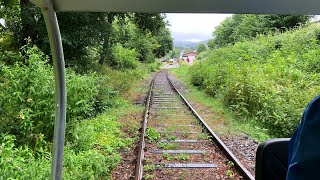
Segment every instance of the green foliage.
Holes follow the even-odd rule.
[[[163,154],[163,158],[169,161],[173,160],[175,158],[168,153],[166,152],[164,153]]]
[[[176,160],[185,161],[189,160],[190,156],[187,154],[182,153],[178,155],[175,157]]]
[[[173,135],[169,135],[169,137],[168,135],[166,139],[169,141],[173,141],[177,139],[177,137]]]
[[[3,82],[0,85],[2,90],[0,94],[0,111],[1,115],[0,128],[1,132],[9,132],[16,135],[19,143],[37,144],[39,134],[44,134],[46,140],[51,139],[53,135],[52,131],[54,119],[54,87],[53,70],[47,63],[47,58],[37,47],[24,47],[25,62],[18,62],[13,66],[3,66],[0,70],[0,76]],[[99,84],[99,79],[95,74],[83,76],[77,75],[72,70],[67,70],[67,94],[73,94],[67,97],[68,102],[67,111],[67,123],[70,125],[79,120],[96,115],[102,109],[109,105],[108,101],[114,99],[112,90],[106,88],[102,88],[105,84]]]
[[[202,43],[198,45],[196,49],[197,52],[199,53],[203,52],[207,50],[207,46],[204,44]]]
[[[226,172],[226,176],[230,179],[234,179],[234,172],[231,170],[227,170]]]
[[[197,135],[197,138],[202,139],[208,139],[211,137],[207,134],[205,133],[201,133]]]
[[[156,39],[159,45],[159,47],[154,50],[154,53],[157,58],[164,57],[173,47],[173,38],[171,36],[169,29],[165,27],[164,27],[160,29],[156,36]],[[173,56],[175,55],[171,55],[171,58],[175,57]]]
[[[155,170],[155,166],[151,164],[148,164],[143,167],[145,169],[143,170],[147,172],[150,171],[154,171]]]
[[[219,47],[223,47],[229,45],[231,45],[237,42],[246,40],[247,39],[251,39],[255,37],[260,34],[265,34],[274,31],[285,30],[293,28],[297,26],[303,25],[307,23],[312,16],[298,15],[265,15],[243,14],[238,14],[230,17],[223,21],[216,29],[214,33],[214,39],[208,42],[208,46],[212,49]]]
[[[200,60],[206,59],[208,56],[208,51],[205,51],[201,52],[199,55],[198,53],[197,59]]]
[[[154,179],[154,175],[149,174],[145,174],[147,175],[144,175],[144,179]]]
[[[261,36],[254,41],[245,41],[229,47],[217,49],[210,52],[208,60],[193,66],[190,71],[192,83],[202,89],[208,94],[215,97],[223,99],[224,104],[232,110],[245,121],[253,118],[259,124],[268,130],[270,134],[281,137],[286,136],[290,136],[300,119],[304,108],[311,99],[318,94],[320,88],[318,80],[320,74],[314,64],[319,60],[317,53],[320,49],[318,37],[319,25],[312,25],[308,27],[273,36]]]
[[[8,179],[12,178],[17,179],[32,179],[32,177],[43,178],[43,179],[50,176],[50,172],[49,168],[50,166],[50,155],[44,156],[35,160],[32,150],[26,147],[22,147],[16,148],[15,145],[15,140],[16,140],[15,136],[7,134],[0,134],[0,159],[1,179]]]
[[[17,62],[21,60],[22,56],[21,53],[13,51],[6,50],[2,50],[0,53],[0,67],[1,65],[1,64],[5,64],[12,65]]]
[[[74,129],[70,131],[71,136],[72,136],[74,141],[73,145],[73,149],[78,152],[79,151],[83,151],[93,149],[93,148],[104,149],[108,151],[113,152],[121,148],[127,147],[131,143],[132,139],[123,139],[123,134],[120,130],[121,124],[114,119],[116,118],[103,114],[89,120],[85,120],[75,125]]]
[[[135,49],[129,49],[122,47],[122,45],[118,43],[118,44],[115,45],[112,50],[114,59],[113,60],[113,61],[108,62],[109,66],[112,67],[116,69],[133,69],[137,67],[138,66],[137,55],[138,55]]]
[[[146,137],[150,142],[154,142],[159,140],[160,136],[160,134],[153,128],[148,128],[146,131]]]
[[[71,67],[78,73],[88,73],[95,66],[111,62],[116,64],[110,64],[118,67],[124,64],[132,68],[138,63],[132,59],[128,60],[123,58],[127,55],[137,57],[140,61],[149,62],[153,62],[155,56],[158,57],[162,56],[172,48],[172,39],[170,36],[170,32],[165,26],[165,15],[157,13],[95,13],[89,12],[85,13],[73,12],[58,12],[57,15],[59,22],[64,50],[64,54],[66,67]],[[6,33],[1,32],[0,39],[0,48],[5,46],[6,50],[14,50],[18,51],[20,47],[29,43],[36,45],[47,55],[50,55],[50,48],[45,25],[40,9],[27,0],[15,1],[5,1],[1,2],[0,13],[6,22]],[[92,54],[92,49],[96,49],[96,53],[93,58],[89,58]],[[133,55],[129,50],[134,50],[137,54]],[[119,42],[125,50],[118,47]],[[119,27],[114,27],[116,23]],[[9,63],[12,60],[8,59]]]
[[[76,124],[71,132],[74,140],[66,145],[64,159],[64,179],[111,179],[111,170],[119,164],[121,156],[116,152],[121,148],[127,148],[130,143],[132,143],[132,140],[124,137],[124,135],[120,130],[121,124],[115,121],[115,117],[109,116],[107,114],[103,114],[95,118],[86,120]],[[14,178],[15,179],[32,179],[36,177],[40,179],[45,179],[50,176],[51,155],[48,151],[44,151],[40,156],[36,157],[33,151],[25,146],[17,147],[15,145],[15,137],[12,135],[2,134],[0,138],[0,160],[1,178],[6,179]]]
[[[135,70],[130,70],[128,69],[119,71],[117,70],[112,69],[108,67],[102,67],[99,69],[98,76],[100,77],[99,84],[102,86],[100,87],[106,89],[107,92],[109,88],[111,91],[112,89],[110,96],[106,92],[104,95],[108,97],[106,97],[112,104],[109,105],[115,104],[117,103],[115,98],[114,97],[117,97],[117,95],[122,94],[128,91],[136,81],[142,79],[146,72],[147,74],[149,69],[151,72],[151,68],[149,68],[148,64],[139,64],[139,68],[133,69]],[[114,99],[113,101],[112,98]]]
[[[157,145],[158,148],[167,150],[172,149],[177,149],[178,145],[175,143],[170,143],[162,142],[158,142]]]
[[[121,43],[125,48],[131,49],[135,49],[138,54],[137,53],[138,59],[139,61],[144,62],[154,62],[155,55],[153,53],[154,50],[160,46],[155,36],[147,29],[145,31],[141,30],[134,24],[129,20],[131,19],[125,19],[124,22],[120,21],[115,21],[113,24],[115,39],[114,41],[117,42]]]
[[[161,63],[159,62],[153,62],[155,63],[151,63],[147,64],[147,66],[150,72],[157,72],[160,68]]]

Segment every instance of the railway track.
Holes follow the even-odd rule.
[[[151,83],[147,101],[141,136],[139,146],[137,162],[135,173],[135,180],[148,179],[207,179],[255,179],[249,172],[223,143],[196,112],[176,88],[168,77],[166,70],[162,70],[156,76]]]

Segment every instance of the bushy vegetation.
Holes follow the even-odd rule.
[[[1,178],[28,179],[34,177],[46,179],[50,176],[51,154],[54,118],[54,82],[53,69],[48,63],[48,58],[35,46],[28,45],[23,47],[23,51],[17,56],[21,58],[12,65],[2,65],[0,71],[0,115],[0,162]],[[142,64],[136,62],[138,67],[134,69],[122,68],[120,72],[109,67],[101,67],[97,72],[83,75],[77,74],[71,69],[67,69],[66,73],[67,85],[67,128],[64,167],[64,179],[107,179],[111,177],[110,171],[120,162],[120,155],[116,152],[121,148],[126,148],[134,141],[124,136],[120,129],[123,125],[118,122],[116,117],[103,112],[111,109],[126,106],[127,102],[120,97],[132,87],[132,85],[153,69],[159,68],[156,64]]]
[[[201,43],[197,46],[196,51],[199,53],[203,52],[207,50],[207,46],[203,43]]]
[[[232,46],[211,50],[207,60],[199,62],[190,69],[191,79],[192,83],[205,91],[209,95],[222,99],[225,105],[238,114],[243,121],[253,119],[269,130],[270,134],[281,137],[289,137],[300,120],[303,110],[309,101],[320,92],[320,88],[319,79],[320,77],[318,65],[320,62],[319,54],[320,50],[320,26],[316,23],[306,28],[302,28],[279,34],[263,35],[252,41],[248,41],[238,42]]]
[[[271,32],[281,31],[285,31],[298,26],[305,25],[309,20],[313,16],[301,15],[267,15],[245,14],[236,14],[226,19],[218,26],[213,34],[213,38],[208,43],[208,45],[211,49],[228,46],[240,41],[250,40],[254,38],[260,34],[267,34]]]
[[[132,50],[124,48],[121,44],[117,44],[113,47],[114,59],[115,63],[114,61],[113,67],[117,69],[127,69],[125,68],[133,69],[137,67],[138,65],[138,59],[137,57],[138,53],[133,48]]]
[[[43,133],[46,140],[50,140],[53,136],[52,131],[54,119],[54,81],[53,70],[51,66],[47,64],[48,59],[38,48],[24,46],[24,58],[25,62],[17,62],[12,66],[2,66],[0,73],[3,81],[0,85],[1,89],[0,98],[1,113],[0,132],[8,132],[17,136],[18,144],[26,144],[33,145],[37,143],[38,135]],[[70,127],[74,123],[85,118],[91,117],[101,112],[100,109],[104,109],[108,104],[113,103],[114,94],[113,89],[101,88],[105,85],[99,83],[100,79],[97,75],[93,74],[87,75],[78,75],[68,68],[66,79],[67,79],[67,89],[69,96],[67,96],[68,103],[67,110],[67,123]]]
[[[120,130],[121,124],[117,122],[115,118],[106,114],[102,114],[95,118],[76,123],[74,127],[70,132],[72,135],[72,141],[68,142],[65,149],[64,172],[64,179],[110,179],[111,177],[110,170],[120,163],[120,155],[116,152],[121,148],[126,148],[132,141],[132,139],[124,138],[124,134]],[[37,156],[35,155],[33,150],[25,146],[16,147],[16,138],[14,135],[2,134],[0,138],[1,145],[0,148],[0,160],[1,178],[6,179],[14,178],[15,179],[41,179],[47,179],[50,175],[51,155],[52,154],[45,150],[37,150]],[[41,148],[41,145],[36,145],[36,148]],[[39,140],[44,140],[40,138]]]

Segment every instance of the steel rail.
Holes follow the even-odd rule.
[[[254,180],[254,178],[252,174],[247,170],[235,156],[231,151],[213,131],[205,122],[195,110],[191,105],[180,92],[174,85],[170,78],[168,77],[168,73],[167,71],[166,76],[170,84],[174,91],[176,91],[179,95],[180,97],[187,106],[192,112],[195,117],[200,121],[202,126],[205,127],[206,130],[212,138],[215,143],[220,147],[228,158],[232,161],[239,172],[245,179]]]
[[[139,140],[138,155],[135,170],[135,180],[141,180],[143,176],[143,162],[144,156],[145,140],[145,136],[147,125],[149,114],[150,103],[152,91],[155,79],[161,71],[159,71],[152,80],[150,84],[149,91],[147,98],[146,107],[144,114],[144,117],[142,125],[140,141]]]

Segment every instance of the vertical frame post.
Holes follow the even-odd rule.
[[[64,149],[65,136],[66,118],[66,90],[65,69],[65,65],[61,37],[58,23],[56,14],[54,10],[52,0],[32,0],[32,2],[41,8],[47,29],[51,50],[54,70],[55,78],[55,121],[54,128],[53,151],[52,155],[51,178],[53,180],[61,180],[62,178],[63,159]]]

